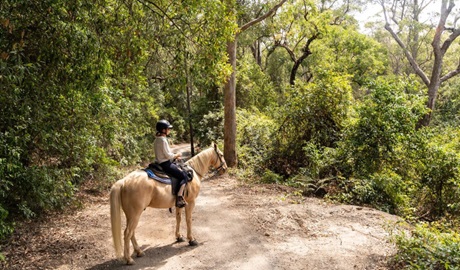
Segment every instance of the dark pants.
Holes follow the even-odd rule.
[[[165,173],[177,179],[177,182],[180,184],[175,187],[173,185],[173,190],[174,188],[176,195],[182,185],[187,183],[187,174],[179,169],[176,165],[170,161],[165,161],[167,162],[160,163],[160,165]]]

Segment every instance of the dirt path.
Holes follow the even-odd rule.
[[[174,232],[175,217],[166,210],[147,208],[143,214],[136,232],[138,241],[147,254],[143,258],[135,258],[136,265],[130,266],[123,265],[115,259],[111,239],[109,219],[109,208],[107,194],[92,197],[86,208],[70,216],[57,217],[44,223],[33,224],[25,231],[16,233],[8,245],[3,246],[1,251],[9,261],[0,265],[6,269],[149,269],[341,269],[387,269],[385,262],[388,256],[394,252],[394,248],[386,240],[387,234],[383,227],[388,222],[397,221],[396,217],[371,209],[353,206],[329,204],[320,199],[296,197],[288,188],[272,185],[264,185],[250,186],[239,183],[234,178],[224,175],[203,182],[201,191],[193,216],[194,233],[200,245],[191,248],[187,243],[174,243]],[[185,223],[182,230],[185,235]]]
[[[389,221],[396,221],[396,217],[371,209],[353,206],[329,204],[319,199],[290,197],[288,189],[276,186],[249,186],[239,185],[235,179],[225,176],[204,182],[194,213],[194,233],[200,244],[196,247],[190,247],[185,243],[174,243],[174,215],[165,210],[146,208],[137,231],[137,238],[146,253],[145,257],[135,258],[136,266],[124,266],[114,259],[110,233],[108,197],[97,197],[87,208],[72,215],[33,226],[21,235],[16,235],[11,244],[2,250],[9,260],[8,265],[4,264],[5,269],[186,269],[386,269],[385,264],[386,257],[394,251],[386,239],[386,233],[382,226]]]

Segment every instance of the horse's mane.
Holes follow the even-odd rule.
[[[191,166],[194,170],[200,174],[202,174],[208,171],[209,169],[209,161],[207,161],[213,153],[214,149],[211,147],[201,152],[197,155],[193,157],[185,163]]]

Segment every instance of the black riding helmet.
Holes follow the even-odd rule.
[[[168,129],[168,128],[170,129],[174,127],[168,122],[169,121],[163,119],[163,120],[158,121],[156,125],[156,130],[161,133],[163,129]]]

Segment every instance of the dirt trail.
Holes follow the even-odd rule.
[[[166,210],[148,208],[144,211],[136,232],[138,241],[147,254],[143,258],[135,258],[136,265],[130,266],[123,265],[114,258],[110,229],[108,196],[94,196],[86,208],[70,216],[55,218],[43,223],[34,224],[26,231],[18,232],[2,250],[9,262],[0,265],[7,269],[131,269],[315,269],[388,269],[385,262],[395,249],[386,240],[387,234],[383,227],[388,222],[396,222],[396,217],[369,208],[331,204],[319,199],[295,197],[290,189],[273,185],[261,185],[253,186],[243,185],[231,177],[225,175],[220,177],[214,177],[202,183],[202,190],[198,198],[193,217],[193,232],[200,245],[191,248],[187,243],[174,243],[174,232],[175,217]],[[185,223],[181,231],[185,234]]]

